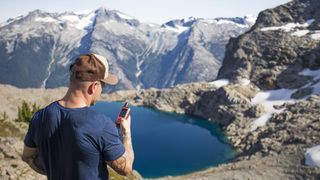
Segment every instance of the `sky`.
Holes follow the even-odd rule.
[[[192,16],[198,18],[232,17],[242,17],[246,15],[257,15],[261,11],[268,8],[272,8],[290,1],[291,0],[1,0],[0,5],[0,22],[3,22],[10,18],[16,17],[20,15],[26,15],[31,11],[38,9],[53,13],[54,12],[76,11],[91,10],[95,10],[101,7],[114,10],[118,10],[125,14],[132,16],[144,22],[151,22],[161,24],[173,19],[178,19],[187,18]]]

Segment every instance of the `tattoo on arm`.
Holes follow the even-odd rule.
[[[125,176],[129,175],[132,171],[132,167],[134,159],[134,154],[132,146],[131,137],[131,135],[130,134],[126,134],[122,136],[123,144],[125,148],[125,153],[120,157],[118,159],[107,163],[110,167],[118,173]]]
[[[116,160],[111,162],[110,165],[116,172],[123,174],[124,173],[120,173],[125,171],[127,161],[125,156],[123,156],[121,157],[120,158]]]

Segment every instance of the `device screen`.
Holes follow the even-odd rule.
[[[127,113],[127,109],[123,109],[120,114],[119,116],[124,117],[125,117],[126,113]]]

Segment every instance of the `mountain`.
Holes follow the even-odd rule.
[[[0,24],[0,83],[13,85],[17,87],[34,87],[51,88],[68,85],[68,67],[77,55],[89,52],[97,53],[106,56],[109,60],[112,72],[119,76],[120,80],[118,86],[108,88],[108,92],[119,89],[137,89],[154,87],[159,88],[171,87],[177,84],[202,81],[211,81],[215,79],[223,58],[226,45],[230,37],[236,37],[248,30],[252,26],[255,19],[251,17],[237,18],[219,18],[213,19],[189,18],[170,21],[161,25],[142,22],[118,11],[101,8],[89,13],[79,14],[73,12],[57,13],[49,13],[39,10],[35,10],[27,15],[11,19],[4,23]]]

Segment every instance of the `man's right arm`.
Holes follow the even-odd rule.
[[[22,160],[28,164],[32,169],[38,173],[45,175],[47,175],[46,174],[43,167],[41,167],[37,162],[36,164],[39,152],[38,154],[38,149],[36,148],[32,148],[25,145],[24,148],[22,156]]]
[[[125,152],[122,156],[117,159],[116,160],[107,162],[109,166],[113,169],[118,173],[125,176],[129,175],[132,171],[132,169],[134,158],[134,153],[132,145],[131,134],[130,125],[131,127],[131,117],[129,116],[126,120],[124,119],[122,120],[121,125],[121,129],[122,141],[125,148]]]
[[[132,171],[132,167],[134,159],[134,154],[132,146],[131,138],[131,134],[123,134],[122,136],[122,140],[125,148],[125,152],[122,156],[117,159],[113,161],[108,162],[108,165],[118,173],[125,176],[129,175]]]
[[[22,160],[28,164],[32,169],[39,173],[44,175],[46,174],[43,166],[39,162],[39,156],[38,158],[39,153],[38,149],[35,144],[34,139],[33,133],[35,132],[35,122],[39,117],[40,113],[39,112],[39,110],[32,118],[31,122],[30,122],[28,130],[24,140],[25,145],[24,146],[22,157]]]

